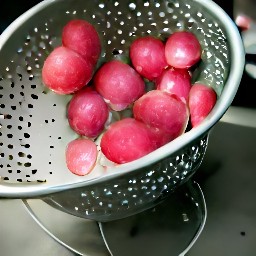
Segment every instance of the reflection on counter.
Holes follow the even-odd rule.
[[[196,256],[200,255],[215,256],[225,256],[229,255],[236,256],[251,256],[255,255],[256,247],[255,241],[256,233],[256,206],[255,202],[256,192],[256,152],[255,148],[256,134],[256,129],[251,127],[239,126],[226,123],[219,123],[213,130],[209,139],[209,144],[205,159],[202,164],[195,177],[201,186],[204,192],[208,211],[208,216],[205,228],[197,242],[187,256]],[[253,115],[256,117],[256,110]]]

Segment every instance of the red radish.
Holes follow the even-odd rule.
[[[90,61],[93,65],[97,63],[98,60],[101,52],[101,44],[99,36],[96,30],[93,25],[88,22],[84,20],[75,19],[68,22],[64,27],[62,33],[62,44],[67,47],[75,51],[81,55],[88,61]]]
[[[145,93],[145,85],[143,80],[137,72],[131,67],[129,65],[117,60],[113,60],[104,64],[97,72],[94,78],[94,83],[96,89],[110,105],[113,110],[119,111],[124,109]]]
[[[187,124],[189,116],[187,107],[185,103],[175,95],[171,95],[165,92],[158,90],[152,90],[147,93],[137,100],[134,104],[133,111],[135,119],[143,122],[151,127],[156,128],[160,130],[167,135],[169,141],[173,140],[184,132]]]
[[[166,91],[167,93],[176,95],[180,98],[185,102],[187,102],[190,89],[191,89],[191,77],[188,70],[186,69],[167,69],[169,70],[164,71],[162,75],[156,80],[156,86],[158,90]]]
[[[96,144],[92,141],[88,139],[77,139],[72,141],[67,145],[66,152],[66,163],[69,170],[73,173],[80,176],[83,176],[90,173],[95,165],[97,159],[97,155],[98,153]]]
[[[193,85],[190,91],[189,98],[189,103],[190,115],[192,127],[195,127],[199,125],[208,115],[211,111],[215,104],[217,99],[217,96],[214,90],[210,87],[203,84],[197,84]]]
[[[162,130],[162,129],[149,126],[148,127],[150,130],[151,139],[153,144],[156,148],[156,149],[166,144],[174,139],[173,135],[171,134],[166,133],[166,131]]]
[[[151,135],[147,126],[141,122],[138,121],[132,118],[126,118],[112,124],[107,131],[103,134],[100,146],[103,153],[110,161],[120,164],[130,162],[139,158],[151,152],[156,149],[154,145],[151,140]]]
[[[168,65],[165,58],[165,47],[163,42],[159,39],[157,39],[151,36],[142,37],[137,39],[131,44],[130,49],[130,55],[131,61],[136,71],[145,78],[149,80],[153,80],[161,75],[162,72]]]
[[[166,43],[165,50],[165,54],[167,62],[169,65],[179,69],[189,68],[195,64],[200,60],[201,56],[201,47],[199,42],[197,38],[194,34],[190,32],[183,31],[181,32],[176,32],[171,35],[168,39]]]
[[[61,46],[54,49],[47,58],[44,63],[42,71],[42,79],[44,84],[53,91],[59,94],[70,94],[80,89],[84,86],[91,80],[93,73],[93,66],[88,62],[83,59],[80,55],[66,47]]]
[[[91,138],[93,138],[97,136],[103,131],[104,127],[109,115],[108,107],[101,95],[91,89],[87,88],[80,91],[73,96],[68,107],[68,120],[71,128],[79,134]]]

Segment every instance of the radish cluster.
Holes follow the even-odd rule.
[[[106,158],[116,164],[122,164],[133,161],[148,154],[178,137],[186,131],[188,122],[193,127],[198,126],[208,115],[216,103],[217,97],[215,92],[211,87],[201,84],[191,84],[192,68],[200,61],[202,49],[198,40],[193,33],[184,31],[174,33],[164,42],[157,38],[150,36],[141,37],[134,40],[129,47],[131,65],[122,62],[114,59],[103,64],[96,70],[101,51],[101,43],[99,35],[93,25],[83,20],[71,20],[64,27],[62,33],[62,45],[54,49],[46,59],[42,71],[42,79],[44,84],[57,94],[72,94],[73,96],[67,107],[67,115],[70,127],[81,137],[67,144],[66,153],[66,161],[68,169],[76,175],[85,175],[91,172],[97,161],[98,155],[97,147],[95,142],[97,138],[101,138],[99,144],[101,151]],[[113,113],[119,113],[120,120],[111,123],[110,118]],[[126,109],[130,109],[130,115],[123,118],[121,113]],[[149,91],[146,85],[149,80],[155,87]]]

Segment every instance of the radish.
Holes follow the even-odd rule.
[[[168,65],[165,58],[165,47],[162,41],[151,36],[142,37],[137,39],[133,41],[130,47],[130,55],[131,61],[136,71],[145,78],[149,80],[153,80],[161,75],[163,71]]]
[[[117,60],[113,60],[104,64],[96,73],[94,78],[94,82],[96,90],[100,93],[113,110],[119,111],[124,109],[145,93],[145,85],[143,80],[137,72],[131,67],[129,65]]]
[[[124,164],[139,159],[178,137],[185,132],[190,117],[192,127],[198,126],[208,115],[217,101],[217,95],[211,87],[198,83],[191,86],[191,67],[200,61],[202,49],[199,40],[193,33],[184,31],[174,32],[167,40],[165,44],[160,40],[152,36],[147,36],[135,39],[130,46],[129,56],[131,60],[132,66],[116,59],[107,62],[100,66],[94,76],[94,71],[100,57],[101,49],[101,43],[99,35],[94,26],[85,20],[75,19],[68,22],[62,30],[62,46],[55,48],[45,60],[42,71],[42,82],[50,89],[58,94],[74,94],[67,107],[67,116],[70,127],[78,134],[85,137],[71,141],[67,146],[65,154],[67,167],[73,173],[80,176],[89,174],[96,164],[98,153],[97,146],[100,142],[100,147],[103,154],[112,164]],[[86,86],[93,78],[93,86]],[[97,145],[92,140],[98,138]],[[112,113],[118,117],[113,118]],[[118,113],[114,111],[123,111]]]
[[[54,49],[47,58],[44,63],[42,71],[42,80],[45,85],[54,92],[58,94],[69,94],[73,93],[77,91],[83,87],[88,84],[92,77],[93,73],[93,67],[91,63],[84,60],[80,55],[66,47],[61,46]]]
[[[120,164],[130,162],[146,155],[156,149],[154,143],[152,143],[150,130],[145,124],[136,120],[132,118],[125,118],[110,125],[109,129],[103,134],[102,139],[100,144],[102,152],[109,160],[115,163]]]
[[[96,30],[93,25],[86,21],[78,19],[75,19],[68,22],[64,27],[62,33],[62,44],[67,47],[75,51],[88,61],[95,65],[99,58],[101,51],[101,44],[99,36]]]
[[[188,70],[186,69],[175,69],[171,68],[163,72],[163,73],[156,81],[156,86],[158,90],[166,91],[167,93],[176,95],[180,98],[186,103],[188,100],[189,92],[191,88],[191,77]]]
[[[156,128],[157,127],[148,126],[150,132],[151,140],[153,144],[156,149],[168,143],[174,139],[174,138],[173,134],[167,133],[166,132],[164,129]]]
[[[90,138],[94,138],[98,136],[103,130],[106,122],[108,118],[109,114],[108,106],[103,99],[102,96],[92,89],[87,88],[80,91],[73,96],[68,107],[68,120],[71,128],[79,134]]]
[[[88,139],[77,139],[72,141],[67,145],[66,152],[66,163],[69,170],[73,173],[77,175],[82,176],[89,174],[92,170],[96,163],[98,153],[96,144],[92,141]]]
[[[165,54],[167,62],[170,66],[177,68],[183,69],[185,68],[189,68],[195,64],[200,60],[201,56],[201,46],[197,38],[194,34],[190,32],[183,31],[181,32],[176,32],[171,35],[167,40],[165,47]]]
[[[189,116],[188,111],[186,104],[175,95],[169,95],[168,93],[158,90],[152,90],[147,93],[137,100],[134,104],[133,111],[135,119],[143,122],[149,126],[153,128],[158,129],[164,133],[166,137],[166,143],[174,139],[180,135],[184,132],[187,124]]]
[[[199,84],[194,84],[191,89],[189,95],[189,105],[190,115],[192,127],[195,127],[199,125],[208,115],[211,111],[215,105],[217,98],[217,96],[214,90],[210,87],[203,84],[197,83]]]

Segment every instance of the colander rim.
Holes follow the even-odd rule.
[[[4,195],[7,194],[10,196],[19,194],[20,197],[29,195],[30,196],[41,195],[84,186],[96,184],[100,182],[104,182],[140,169],[149,166],[182,149],[189,143],[201,137],[209,131],[221,118],[225,113],[231,104],[237,92],[242,75],[245,61],[244,47],[238,29],[232,20],[228,15],[221,7],[211,0],[193,0],[208,9],[211,13],[215,13],[221,18],[222,26],[226,32],[228,41],[233,43],[231,48],[230,46],[230,52],[231,62],[230,71],[221,96],[211,113],[202,124],[197,127],[190,130],[174,140],[151,153],[139,159],[132,162],[114,167],[114,171],[109,174],[98,177],[93,179],[80,181],[62,185],[49,186],[47,183],[26,185],[18,184],[0,184],[0,194]],[[61,0],[44,0],[21,15],[7,27],[0,36],[0,51],[9,38],[22,23],[41,10],[47,7],[53,3]]]

